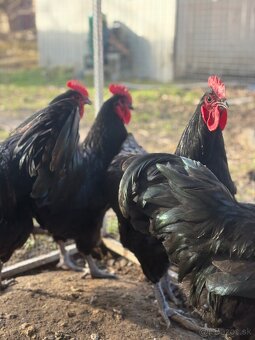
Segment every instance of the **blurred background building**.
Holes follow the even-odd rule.
[[[178,79],[204,79],[209,74],[216,73],[226,77],[241,78],[239,77],[251,78],[255,77],[255,0],[144,0],[102,0],[102,10],[104,14],[103,30],[105,55],[104,56],[105,71],[112,79],[131,78],[148,79],[166,82]],[[1,30],[8,29],[14,30],[33,28],[36,21],[37,39],[39,54],[39,64],[44,67],[66,66],[72,67],[79,72],[91,73],[93,68],[92,17],[92,0],[64,0],[60,1],[44,0],[0,0],[0,7],[1,11],[0,22]]]

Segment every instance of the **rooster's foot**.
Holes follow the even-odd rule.
[[[206,328],[204,328],[198,325],[195,320],[186,316],[184,311],[175,309],[170,306],[166,300],[163,291],[162,287],[160,282],[155,284],[154,289],[155,287],[155,295],[159,306],[160,312],[162,315],[166,323],[168,329],[171,325],[171,319],[179,324],[184,328],[190,330],[199,334],[208,334],[215,335],[217,332],[217,330]]]
[[[60,259],[57,265],[57,267],[65,270],[72,270],[78,272],[83,272],[84,270],[84,268],[77,265],[71,258],[70,254],[67,252],[63,255],[64,254],[60,254]]]
[[[171,279],[168,273],[167,273],[161,278],[160,283],[160,284],[167,297],[177,306],[179,306],[183,305],[183,301],[182,301],[175,295],[180,295],[180,291],[178,286],[171,282]]]
[[[5,290],[6,289],[10,286],[15,284],[16,283],[18,282],[13,278],[8,280],[2,281],[0,283],[0,292]]]
[[[102,278],[111,279],[117,279],[117,276],[104,270],[99,269],[96,264],[94,259],[93,259],[91,255],[87,255],[89,256],[85,256],[85,258],[88,264],[89,268],[89,270],[85,270],[85,272],[83,276],[84,277],[88,275],[90,272],[91,277],[94,278],[99,278],[104,279]]]
[[[60,240],[58,240],[57,243],[59,245],[60,253],[60,259],[57,265],[58,268],[67,269],[74,270],[72,271],[82,272],[84,269],[81,267],[77,266],[75,262],[72,260],[70,255],[66,249],[65,250],[65,245],[64,241]]]

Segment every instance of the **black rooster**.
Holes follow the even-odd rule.
[[[87,90],[74,81],[71,81],[67,83],[71,89],[55,98],[47,107],[42,110],[35,113],[21,124],[0,146],[1,159],[0,162],[0,183],[1,187],[0,196],[0,229],[1,233],[0,248],[0,270],[2,267],[2,263],[7,261],[15,250],[23,245],[29,236],[33,228],[32,217],[32,213],[30,209],[31,198],[30,196],[33,190],[33,195],[41,193],[47,193],[55,184],[56,178],[61,177],[63,172],[70,167],[70,163],[79,138],[78,127],[79,129],[79,121],[83,114],[84,110],[84,104],[90,103]]]
[[[208,85],[210,90],[205,93],[188,125],[182,135],[176,150],[174,154],[185,157],[198,161],[207,166],[228,189],[234,196],[236,193],[236,187],[230,176],[222,131],[225,127],[227,122],[227,111],[228,105],[226,100],[225,87],[224,83],[216,76],[210,76],[208,79]]]
[[[211,76],[208,80],[209,89],[201,99],[194,114],[185,130],[177,147],[176,154],[183,154],[187,157],[195,157],[196,160],[203,161],[220,179],[229,189],[233,194],[237,191],[229,173],[222,132],[227,122],[227,109],[225,95],[225,86],[217,76]],[[170,324],[165,310],[169,308],[164,293],[165,290],[168,296],[178,306],[179,302],[174,295],[167,271],[169,267],[169,260],[164,247],[159,239],[151,235],[146,235],[133,228],[129,219],[123,217],[120,211],[118,200],[118,192],[119,184],[126,166],[128,163],[132,162],[132,151],[130,153],[123,151],[114,160],[108,170],[106,186],[110,204],[117,216],[119,224],[120,238],[123,245],[135,254],[141,264],[144,273],[149,280],[155,284],[155,292],[161,310],[168,325]],[[141,216],[141,224],[143,221],[143,216]],[[157,262],[155,265],[155,258],[157,258]],[[138,143],[133,141],[134,145]]]
[[[96,265],[91,255],[91,251],[97,244],[100,239],[100,231],[104,215],[108,207],[106,198],[103,187],[103,184],[107,169],[115,155],[117,155],[123,142],[127,136],[127,131],[124,125],[129,123],[131,117],[132,101],[131,95],[124,86],[111,84],[109,88],[113,96],[104,103],[97,116],[93,125],[83,143],[76,147],[73,156],[72,166],[56,184],[52,194],[43,195],[35,199],[34,210],[35,215],[40,225],[49,231],[60,246],[65,262],[66,266],[76,270],[85,270],[70,261],[64,247],[64,241],[67,239],[74,239],[78,250],[84,255],[89,266],[91,276],[100,278],[105,277],[114,277],[113,275],[99,269]]]
[[[183,157],[165,154],[151,154],[136,159],[128,167],[121,181],[119,198],[121,210],[124,216],[129,219],[135,229],[143,233],[157,237],[163,244],[171,262],[176,264],[179,268],[179,280],[190,277],[191,301],[193,305],[205,306],[203,293],[207,291],[207,299],[211,314],[215,320],[214,324],[236,329],[236,335],[245,335],[254,334],[255,296],[255,204],[238,203],[231,193],[216,177],[209,169],[199,163]],[[160,260],[155,252],[155,264]]]

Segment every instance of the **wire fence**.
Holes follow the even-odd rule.
[[[203,77],[209,73],[217,73],[225,76],[254,78],[255,74],[255,42],[254,38],[255,28],[255,2],[251,0],[225,0],[221,1],[213,0],[178,0],[176,39],[176,77],[197,78]]]

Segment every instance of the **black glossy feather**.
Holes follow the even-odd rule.
[[[143,157],[133,156],[131,152],[123,157],[117,156],[114,161],[114,166],[108,170],[107,189],[109,193],[109,201],[118,217],[121,240],[124,246],[135,253],[141,264],[145,274],[154,283],[166,273],[169,263],[160,238],[155,242],[155,238],[152,234],[152,221],[156,221],[154,228],[164,229],[164,233],[176,230],[182,225],[188,227],[190,222],[185,222],[181,219],[183,211],[178,205],[178,201],[172,192],[166,179],[156,166],[157,161],[167,165],[168,160],[174,167],[176,171],[186,173],[185,166],[173,155],[150,155]],[[201,116],[201,107],[207,92],[201,100],[195,112],[183,134],[175,154],[195,159],[207,165],[229,188],[234,194],[236,190],[229,173],[222,132],[218,129],[212,133],[208,130]],[[179,237],[175,237],[175,241],[172,251],[176,255],[176,259],[184,257],[181,251],[187,247]],[[208,212],[204,212],[199,216],[190,211],[185,213],[193,223],[200,221],[208,216]],[[191,260],[184,269],[185,273],[194,265],[195,261]],[[189,200],[189,194],[185,193],[182,197],[182,201]],[[119,205],[116,198],[119,187]],[[176,206],[169,214],[168,208]],[[152,253],[155,253],[155,259],[153,259]],[[154,241],[150,243],[150,238]]]
[[[175,152],[176,155],[186,157],[200,162],[208,167],[224,185],[228,188],[232,195],[236,194],[236,187],[232,179],[229,171],[223,136],[220,128],[212,132],[209,131],[203,121],[201,114],[201,107],[204,97],[203,97],[189,123],[185,129],[181,137]]]
[[[44,195],[49,189],[54,190],[53,186],[55,178],[60,175],[65,169],[70,167],[73,162],[73,154],[78,142],[79,113],[77,109],[80,101],[74,100],[73,96],[80,97],[78,93],[70,90],[54,99],[46,108],[40,111],[36,112],[16,128],[12,133],[0,146],[0,152],[1,156],[0,163],[0,231],[1,235],[0,242],[0,260],[4,262],[8,260],[15,249],[22,246],[29,236],[33,229],[33,221],[32,202],[31,197],[33,189],[39,194]]]
[[[22,124],[22,129],[25,129],[25,132],[20,139],[15,147],[14,154],[16,157],[20,157],[20,168],[25,167],[31,176],[36,176],[35,183],[31,194],[33,198],[42,198],[46,196],[50,188],[55,186],[55,182],[63,175],[67,168],[72,165],[72,160],[77,149],[79,138],[79,103],[71,98],[66,98],[49,105],[49,106],[43,110],[38,112],[34,120],[28,122],[28,126]],[[19,131],[20,127],[16,130]]]
[[[227,304],[227,298],[239,305],[240,313],[232,321],[244,318],[245,308],[255,306],[254,296],[255,258],[255,205],[237,202],[230,192],[207,167],[198,162],[182,157],[164,154],[154,154],[138,157],[129,165],[124,174],[120,183],[119,194],[119,200],[123,214],[129,219],[133,227],[141,233],[152,235],[162,241],[171,262],[179,266],[179,281],[191,277],[191,301],[194,305],[199,303],[203,291],[207,289],[209,299],[214,315],[219,315],[230,322],[225,310],[220,307],[223,302]],[[234,306],[229,302],[226,308]],[[225,258],[228,263],[221,261]],[[224,296],[225,301],[221,301]]]
[[[248,298],[255,299],[255,268],[251,271],[245,270],[236,274],[232,274],[223,272],[216,272],[206,277],[206,287],[209,293],[213,293],[217,295],[224,296],[236,296]]]
[[[84,254],[89,255],[100,239],[100,231],[102,224],[104,214],[108,207],[108,204],[103,185],[107,170],[112,160],[118,153],[122,144],[127,136],[127,131],[115,108],[121,98],[120,96],[114,95],[104,103],[85,139],[80,145],[76,145],[78,141],[72,129],[66,131],[64,126],[53,149],[53,158],[50,164],[50,170],[54,170],[58,173],[59,165],[66,162],[70,164],[60,176],[56,176],[52,179],[54,190],[44,195],[35,196],[34,213],[39,223],[45,228],[51,232],[55,240],[65,240],[69,238],[75,241],[78,249]],[[74,127],[78,125],[74,115],[70,125]],[[38,183],[37,189],[43,193],[42,189]],[[49,168],[42,168],[46,171]],[[46,174],[42,172],[42,177]]]

